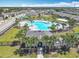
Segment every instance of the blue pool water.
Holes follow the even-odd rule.
[[[51,22],[47,22],[39,21],[33,21],[31,22],[27,22],[28,26],[34,26],[32,25],[36,26],[36,30],[47,31],[51,30],[50,29],[49,27],[53,24]]]

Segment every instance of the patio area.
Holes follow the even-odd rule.
[[[52,36],[52,33],[49,31],[29,31],[31,30],[27,31],[26,36],[29,37],[38,37],[36,38],[40,39],[44,36],[47,35],[48,36]]]

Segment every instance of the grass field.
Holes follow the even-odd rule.
[[[0,58],[36,58],[36,54],[34,54],[28,55],[30,54],[23,56],[20,57],[19,55],[14,55],[14,51],[18,48],[16,47],[4,46],[0,46]]]
[[[9,29],[6,33],[5,33],[1,36],[0,37],[0,42],[11,42],[15,40],[15,37],[19,30],[20,29],[14,28]]]
[[[36,56],[36,54],[27,55],[22,57],[21,57],[18,55],[14,55],[13,51],[14,52],[17,48],[18,50],[18,47],[14,47],[6,46],[0,46],[0,58],[32,58],[30,57],[35,58]],[[10,29],[5,33],[1,36],[0,37],[0,42],[11,42],[15,40],[15,37],[17,33],[18,33],[20,29],[14,28],[14,27]]]
[[[79,33],[79,26],[74,27],[73,29],[75,33]]]
[[[3,46],[0,46],[0,58],[4,58],[13,57],[14,56],[13,51],[17,50],[16,49],[16,47]]]
[[[70,53],[65,54],[67,55],[62,54],[62,55],[58,53],[52,54],[45,54],[44,57],[47,58],[79,58],[79,54],[76,53],[76,49],[74,48],[73,47],[70,51]]]

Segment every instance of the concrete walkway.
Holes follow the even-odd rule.
[[[43,54],[37,54],[37,58],[44,58]]]
[[[43,54],[42,48],[38,48],[37,53],[37,58],[43,58],[44,57]]]

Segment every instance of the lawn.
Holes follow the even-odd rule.
[[[62,54],[62,55],[58,53],[54,54],[45,54],[44,57],[47,58],[79,58],[79,54],[76,53],[76,49],[74,48],[73,47],[70,51],[70,53],[65,54],[67,55]]]
[[[14,56],[13,51],[17,50],[16,49],[16,47],[3,46],[0,46],[0,58],[6,58]]]
[[[73,29],[75,33],[79,33],[79,26],[74,27]]]
[[[18,55],[14,55],[13,51],[14,52],[17,48],[18,50],[18,47],[14,47],[6,46],[0,46],[0,58],[31,58],[29,57],[35,58],[36,56],[36,54],[27,55],[22,57],[21,57]],[[11,42],[15,40],[15,38],[16,34],[21,30],[16,28],[14,28],[14,27],[10,29],[5,33],[1,36],[0,37],[0,42]]]
[[[37,56],[37,55],[33,53],[33,54],[30,55],[28,54],[24,56],[14,55],[13,51],[14,52],[17,48],[17,47],[3,46],[0,46],[0,58],[36,58]],[[65,54],[67,55],[61,54],[63,55],[56,53],[58,54],[52,54],[54,55],[50,54],[45,54],[44,57],[47,58],[79,58],[79,54],[76,53],[76,49],[74,48],[73,47],[70,51],[70,53]]]
[[[7,32],[0,36],[0,42],[11,42],[15,40],[15,37],[19,30],[19,29],[12,27],[14,28],[9,29]]]
[[[32,53],[34,54],[29,55],[29,54],[24,56],[14,55],[14,51],[18,48],[16,47],[4,46],[0,46],[0,58],[36,58],[36,54]]]

